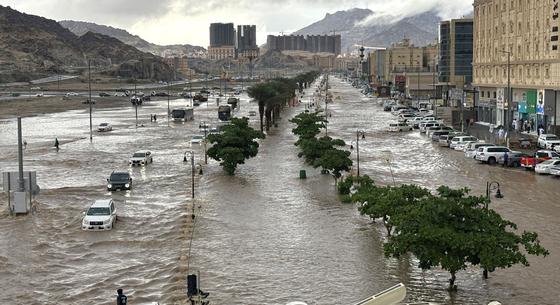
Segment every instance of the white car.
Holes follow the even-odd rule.
[[[420,126],[420,133],[426,133],[427,131],[427,129],[434,127],[438,127],[438,128],[442,126],[443,125],[437,122],[431,122],[429,123],[422,123]]]
[[[549,159],[551,160],[547,160],[536,165],[535,169],[535,173],[542,174],[551,174],[551,168],[555,166],[560,166],[560,159]]]
[[[113,200],[98,200],[93,203],[84,214],[82,222],[82,230],[94,231],[111,230],[114,226],[117,220],[117,215],[115,205]]]
[[[550,169],[550,174],[555,176],[560,177],[560,165],[555,165],[557,166],[552,166]]]
[[[152,152],[148,151],[138,151],[133,154],[133,155],[129,160],[129,165],[134,166],[143,166],[153,162]]]
[[[450,148],[455,149],[458,145],[460,148],[461,151],[465,143],[470,142],[477,142],[478,140],[477,138],[470,136],[459,136],[452,138],[452,139],[450,143]]]
[[[255,111],[249,111],[249,116],[256,116],[257,114],[257,112]]]
[[[551,149],[555,148],[560,145],[560,138],[557,136],[553,134],[541,134],[538,139],[537,145],[542,148],[547,149]]]
[[[509,154],[515,152],[506,147],[500,146],[489,146],[487,147],[479,147],[476,153],[475,159],[483,163],[487,163],[491,165],[496,164],[499,158],[503,157],[506,152]]]
[[[101,132],[105,132],[112,131],[112,125],[108,123],[101,123],[98,127],[98,131]]]
[[[401,122],[397,123],[394,123],[390,124],[389,129],[390,132],[397,132],[412,131],[413,129],[412,127],[405,123]]]
[[[466,144],[465,153],[465,157],[467,158],[474,159],[476,155],[477,150],[481,147],[486,147],[495,146],[497,145],[487,143],[473,142],[472,142],[467,145]]]
[[[205,139],[203,135],[194,135],[193,137],[192,135],[191,141],[191,145],[197,144],[200,145]]]
[[[44,97],[44,93],[38,93],[37,92],[36,97]]]

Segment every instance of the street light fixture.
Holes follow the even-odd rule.
[[[500,183],[496,181],[491,181],[493,182],[487,182],[486,191],[486,196],[487,200],[485,202],[485,206],[484,208],[488,214],[489,210],[490,196],[492,191],[496,191],[496,198],[500,199],[504,198],[503,194],[501,192],[500,187]],[[484,268],[483,273],[483,277],[488,280],[488,270]]]
[[[365,131],[361,130],[357,130],[356,133],[356,141],[354,142],[355,141],[351,142],[356,144],[357,168],[357,177],[360,177],[360,163],[359,144],[360,138],[363,140],[365,140]],[[351,150],[353,150],[353,146],[351,143]]]

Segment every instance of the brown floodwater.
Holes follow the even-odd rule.
[[[492,273],[489,280],[483,280],[479,268],[474,268],[458,273],[459,291],[451,296],[446,290],[448,274],[440,270],[421,271],[414,258],[386,259],[383,255],[384,229],[358,213],[356,205],[342,205],[337,198],[333,179],[307,166],[299,159],[288,119],[305,108],[287,109],[277,129],[273,129],[262,143],[259,155],[240,166],[235,177],[226,176],[216,162],[211,160],[197,180],[195,207],[198,215],[194,235],[190,271],[200,271],[203,290],[210,292],[211,304],[284,304],[297,299],[312,304],[351,304],[399,282],[408,286],[408,301],[432,301],[447,304],[485,304],[494,299],[507,304],[558,304],[560,283],[557,273],[560,260],[559,215],[560,180],[523,171],[482,165],[464,158],[461,153],[439,147],[418,132],[393,134],[384,131],[393,117],[349,85],[334,78],[331,86],[336,101],[330,105],[329,135],[352,142],[357,129],[366,131],[366,139],[360,141],[361,173],[370,175],[381,184],[414,183],[433,189],[442,184],[472,188],[473,193],[483,194],[487,181],[500,181],[505,199],[493,200],[492,207],[524,229],[538,231],[543,244],[552,254],[546,258],[530,258],[531,267],[517,267]],[[115,130],[105,134],[94,133],[93,145],[88,140],[88,113],[84,110],[75,110],[24,119],[24,137],[29,144],[25,154],[26,170],[37,170],[41,190],[35,214],[11,218],[6,212],[0,213],[0,304],[113,304],[116,287],[124,288],[132,305],[153,300],[168,304],[184,303],[186,262],[178,259],[188,253],[190,193],[190,167],[182,162],[184,152],[191,149],[188,141],[201,120],[216,122],[215,105],[212,101],[201,105],[195,122],[166,125],[167,102],[152,102],[138,109],[144,127],[135,128],[134,108],[95,109],[94,124],[110,121]],[[114,198],[120,218],[115,229],[109,232],[85,232],[80,229],[82,213],[94,199]],[[17,169],[15,120],[1,120],[0,125],[0,167],[2,171]],[[105,180],[113,169],[125,169],[132,173],[134,184],[132,192],[106,192]],[[154,154],[154,163],[144,168],[129,169],[126,162],[132,152],[149,148]],[[238,116],[258,107],[244,98]],[[51,147],[56,136],[63,144],[57,154]],[[308,180],[299,180],[299,169],[307,169]],[[149,113],[158,113],[158,124],[150,123]],[[203,162],[200,146],[196,147],[197,162]],[[171,108],[184,105],[186,101],[172,101]],[[257,125],[257,117],[251,117],[252,124]],[[0,206],[5,210],[5,196]]]

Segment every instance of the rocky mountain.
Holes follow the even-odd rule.
[[[64,20],[59,22],[59,24],[68,29],[76,35],[81,36],[88,32],[98,33],[115,38],[144,52],[151,53],[158,56],[163,56],[166,54],[172,54],[183,55],[195,57],[196,55],[205,53],[205,48],[186,44],[182,45],[169,45],[163,46],[154,44],[147,41],[122,29],[116,28],[110,26],[100,25],[94,23],[68,20]]]
[[[405,37],[410,39],[415,45],[422,46],[435,42],[438,36],[438,26],[441,19],[436,12],[430,11],[411,16],[403,17],[384,14],[379,14],[367,9],[353,9],[345,11],[340,11],[333,14],[327,14],[325,18],[306,27],[293,34],[305,35],[332,34],[333,31],[342,35],[342,48],[343,52],[351,52],[356,49],[354,45],[359,45],[363,44],[368,46],[387,47],[402,40]]]
[[[88,60],[99,70],[118,75],[121,70],[120,65],[126,63],[142,61],[140,72],[129,68],[126,77],[166,79],[171,78],[172,70],[161,58],[148,53],[142,52],[131,46],[127,45],[116,39],[101,34],[87,33],[79,37],[60,25],[56,21],[37,16],[25,14],[4,6],[0,6],[0,82],[25,81],[31,78],[65,71],[67,69],[79,69],[87,66]]]

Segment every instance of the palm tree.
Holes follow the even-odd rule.
[[[260,122],[260,126],[261,132],[264,132],[263,118],[265,113],[265,108],[269,100],[279,95],[275,88],[268,82],[265,83],[261,83],[253,86],[248,89],[248,93],[249,97],[253,98],[258,102],[259,110]]]

